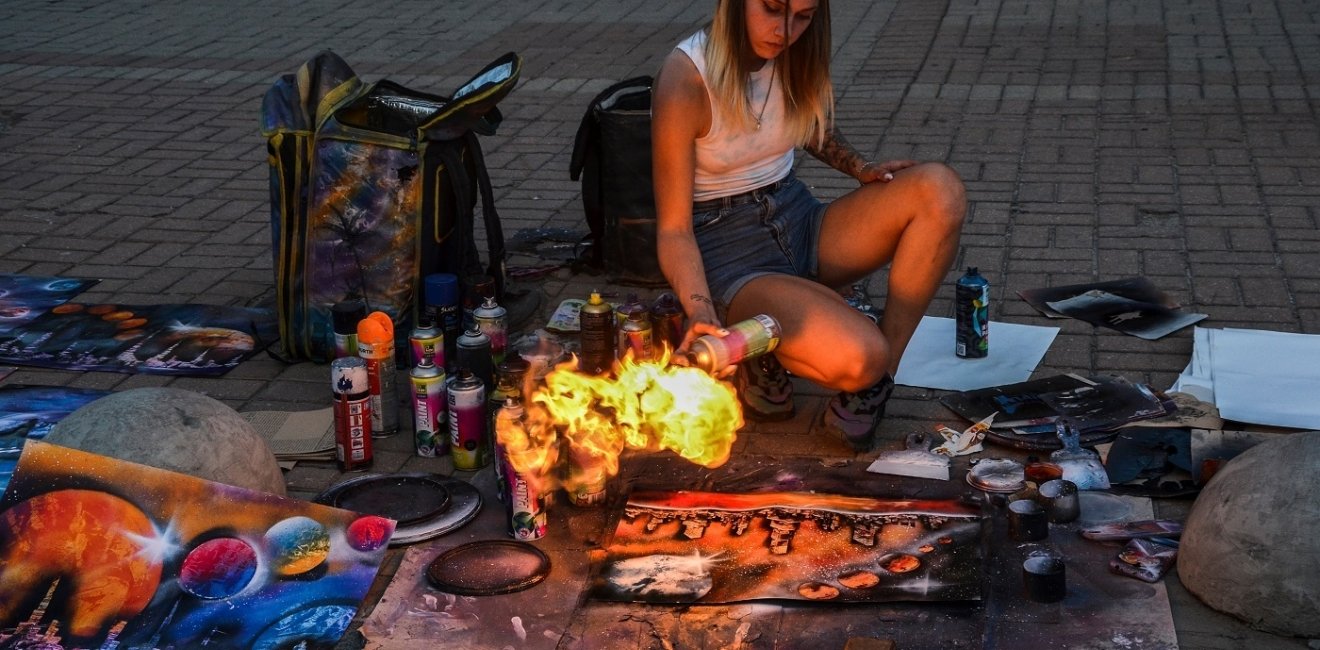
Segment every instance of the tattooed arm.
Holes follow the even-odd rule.
[[[831,167],[858,180],[862,184],[878,181],[886,182],[892,180],[893,173],[916,164],[914,160],[900,160],[881,163],[867,161],[844,137],[838,129],[832,127],[822,142],[818,145],[813,141],[805,147],[806,151]]]

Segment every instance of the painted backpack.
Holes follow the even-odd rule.
[[[280,77],[263,97],[261,133],[267,138],[270,169],[272,242],[282,354],[291,359],[329,360],[334,353],[331,307],[342,300],[361,299],[370,311],[383,311],[391,317],[400,336],[406,336],[419,310],[423,277],[446,271],[462,278],[485,273],[495,278],[499,297],[506,280],[504,238],[477,135],[493,135],[502,118],[496,106],[515,86],[521,69],[521,58],[511,52],[490,63],[449,98],[415,91],[384,79],[367,85],[336,54],[324,50],[291,74]],[[474,214],[480,196],[488,255],[484,267],[476,247]]]

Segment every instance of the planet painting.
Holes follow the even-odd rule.
[[[200,598],[223,598],[236,594],[250,583],[257,570],[257,554],[251,545],[241,539],[231,538],[218,538],[204,542],[188,553],[180,570],[179,585],[187,592]]]
[[[205,647],[210,648],[332,648],[348,626],[375,577],[395,526],[391,520],[204,480],[39,441],[27,441],[7,491],[0,499],[0,647],[85,648]]]

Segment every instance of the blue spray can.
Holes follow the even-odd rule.
[[[956,283],[955,295],[956,355],[962,358],[985,358],[988,353],[989,282],[979,274],[977,267],[969,267],[966,272]]]

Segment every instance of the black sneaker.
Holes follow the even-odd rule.
[[[740,363],[735,375],[735,386],[745,414],[758,421],[780,421],[792,418],[795,412],[793,400],[793,387],[787,372],[772,354],[766,354]]]
[[[886,374],[881,381],[869,388],[855,393],[841,392],[830,400],[824,418],[826,426],[840,433],[842,438],[855,450],[864,452],[872,449],[875,442],[875,433],[880,422],[883,418],[886,405],[895,387],[892,375]]]

